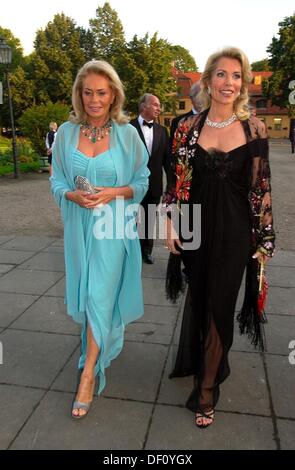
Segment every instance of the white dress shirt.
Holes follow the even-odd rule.
[[[139,115],[138,120],[139,123],[144,137],[149,154],[151,155],[152,151],[153,141],[153,127],[149,128],[148,126],[144,125],[143,124],[144,119],[143,118],[141,115]],[[149,122],[154,122],[152,121],[146,121]]]

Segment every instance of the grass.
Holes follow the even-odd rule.
[[[34,162],[30,163],[19,163],[18,167],[20,172],[20,173],[35,172],[39,170],[40,170],[40,166],[39,162]],[[0,165],[0,176],[9,175],[14,173],[14,165],[11,163],[9,163],[5,165]]]
[[[18,166],[20,173],[33,172],[40,170],[40,157],[34,150],[29,139],[25,138],[17,138],[17,144]],[[11,139],[0,136],[0,175],[9,175],[14,173],[13,157],[12,148],[12,143]]]

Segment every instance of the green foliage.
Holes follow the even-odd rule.
[[[115,66],[125,86],[127,102],[127,108],[130,113],[136,114],[138,110],[138,102],[141,95],[145,93],[151,93],[158,96],[162,104],[167,107],[171,105],[171,94],[176,90],[176,86],[171,74],[172,54],[170,44],[165,40],[158,38],[156,33],[151,39],[147,33],[143,38],[134,37],[127,45],[126,49],[120,56],[116,57]]]
[[[156,33],[150,39],[147,33],[142,39],[135,35],[129,43],[126,43],[123,26],[116,12],[107,1],[102,7],[98,7],[96,14],[96,18],[90,20],[90,30],[82,32],[81,37],[84,51],[87,45],[92,54],[87,59],[93,58],[106,60],[114,66],[125,86],[126,102],[126,106],[129,112],[137,114],[139,97],[143,94],[149,92],[156,94],[166,106],[171,99],[167,95],[175,91],[175,84],[171,74],[171,67],[175,51],[172,51],[172,47],[167,41],[158,38]]]
[[[113,64],[114,58],[120,54],[124,48],[126,43],[125,39],[123,26],[116,11],[112,9],[109,3],[106,1],[103,7],[98,7],[96,11],[96,18],[90,20],[90,31],[92,34],[92,38],[94,46],[93,49],[94,57],[97,59],[105,60]]]
[[[35,83],[36,93],[36,104],[42,104],[48,101],[55,102],[59,101],[65,103],[70,103],[71,92],[74,79],[78,70],[85,63],[85,57],[83,51],[80,46],[80,31],[73,20],[63,14],[57,14],[52,21],[48,23],[45,29],[37,31],[35,42],[35,52],[31,58],[32,77]]]
[[[25,111],[20,119],[20,124],[25,135],[30,138],[33,148],[39,155],[43,155],[46,153],[45,144],[45,138],[49,128],[49,123],[54,120],[59,125],[68,119],[70,109],[67,105],[59,103],[48,103],[45,105],[33,106]]]
[[[11,47],[12,51],[12,62],[10,66],[9,65],[9,70],[11,71],[17,68],[18,66],[23,64],[24,60],[23,53],[23,49],[21,45],[20,40],[14,36],[12,32],[8,29],[7,29],[0,27],[0,38],[5,39],[6,43]],[[0,64],[0,74],[2,77],[3,73],[3,70],[5,66],[4,66]]]
[[[39,169],[39,155],[35,152],[29,139],[21,138],[17,138],[17,153],[18,157],[19,169],[22,172],[35,171]],[[0,175],[5,175],[12,174],[14,171],[13,159],[12,144],[12,140],[5,137],[0,137]]]
[[[251,65],[252,71],[258,72],[265,71],[270,71],[269,59],[263,59],[262,60],[254,62]]]
[[[12,63],[9,65],[4,65],[0,64],[0,80],[2,80],[3,86],[3,105],[1,105],[0,123],[0,127],[11,127],[11,122],[9,110],[8,94],[7,89],[6,72],[9,72],[12,96],[13,102],[15,101],[16,95],[17,97],[16,101],[19,101],[19,95],[22,93],[16,89],[13,85],[14,81],[13,82],[14,77],[18,77],[22,68],[25,63],[25,60],[23,56],[23,50],[19,39],[15,37],[9,29],[5,29],[0,27],[0,38],[5,39],[6,43],[11,47],[12,51]],[[14,115],[16,122],[18,116],[23,112],[23,108],[21,111],[17,106],[14,110]],[[23,87],[25,87],[25,83],[22,83]]]
[[[59,120],[54,111],[52,118],[47,115],[47,103],[59,103],[70,104],[72,86],[78,70],[86,61],[93,59],[105,59],[114,66],[125,86],[126,98],[126,106],[129,112],[136,113],[139,99],[143,93],[149,92],[157,95],[166,109],[172,106],[177,86],[171,74],[173,61],[178,70],[196,71],[197,67],[194,59],[186,49],[179,45],[172,45],[155,34],[151,37],[147,34],[141,38],[135,37],[127,44],[122,23],[116,11],[110,7],[110,3],[106,2],[97,8],[95,17],[89,20],[89,29],[78,26],[72,19],[62,14],[57,14],[44,28],[37,31],[34,44],[35,48],[33,53],[23,58],[19,40],[15,38],[9,30],[0,29],[0,33],[13,48],[14,65],[10,75],[16,124],[23,126],[27,135],[31,136],[34,147],[40,154],[44,153],[44,138],[50,119]],[[8,101],[6,96],[5,103],[1,109],[2,125],[11,126],[8,110]],[[38,113],[43,124],[38,125]],[[25,110],[29,111],[20,118],[21,113]],[[38,108],[39,104],[45,107]]]
[[[115,63],[114,65],[119,74],[122,81],[124,85],[126,98],[126,106],[127,110],[133,114],[137,113],[139,97],[144,94],[148,86],[148,77],[146,71],[141,68],[137,65],[135,60],[131,53],[127,49],[124,52],[115,58]]]
[[[82,27],[78,27],[78,29],[80,36],[80,47],[84,53],[85,61],[89,61],[93,59],[97,59],[97,52],[95,36],[91,30],[90,29],[86,29]]]
[[[287,17],[281,22],[279,24],[280,27],[278,37],[273,37],[272,41],[267,50],[270,55],[269,63],[273,74],[269,79],[265,89],[267,96],[272,99],[272,103],[281,107],[285,107],[289,108],[291,114],[294,110],[294,105],[289,104],[289,97],[290,91],[288,87],[291,80],[295,80],[295,13],[293,16]]]
[[[23,163],[19,163],[18,168],[20,172],[21,173],[34,172],[39,171],[40,167],[39,161],[37,162]],[[14,168],[13,163],[9,163],[6,165],[1,165],[1,161],[0,163],[0,176],[9,175],[14,173]]]
[[[173,45],[172,44],[171,49],[173,56],[173,60],[175,68],[180,71],[185,72],[197,72],[198,70],[195,60],[191,55],[187,49],[179,45]]]
[[[35,89],[33,80],[27,79],[23,67],[18,66],[13,73],[10,74],[10,82],[13,104],[14,118],[17,125],[18,121],[24,110],[33,105],[35,100],[34,93]],[[10,127],[10,116],[9,119],[4,123],[4,127]],[[6,106],[8,106],[8,98],[6,93],[4,98]]]

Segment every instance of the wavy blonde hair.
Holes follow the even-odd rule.
[[[252,80],[251,67],[247,57],[240,49],[232,47],[227,47],[211,55],[208,59],[200,82],[201,84],[201,90],[198,96],[202,104],[202,110],[209,108],[211,104],[211,97],[208,92],[208,85],[210,84],[213,72],[216,70],[217,63],[220,59],[225,57],[238,60],[241,64],[242,84],[240,94],[236,99],[234,103],[234,111],[240,120],[245,120],[249,118],[250,114],[248,107],[249,96],[248,95],[248,87]]]
[[[108,80],[115,97],[110,109],[110,118],[118,124],[123,124],[130,121],[123,111],[123,105],[125,101],[125,95],[122,83],[116,71],[108,62],[100,60],[93,60],[84,64],[77,74],[72,91],[72,102],[73,110],[70,115],[70,121],[76,123],[80,123],[86,120],[87,116],[84,109],[82,98],[82,94],[83,82],[88,75],[92,73],[103,76]]]

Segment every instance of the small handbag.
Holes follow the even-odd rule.
[[[78,190],[84,191],[90,194],[95,194],[99,192],[99,190],[96,190],[91,184],[86,177],[78,175],[79,176],[76,176],[74,180],[77,191]]]

